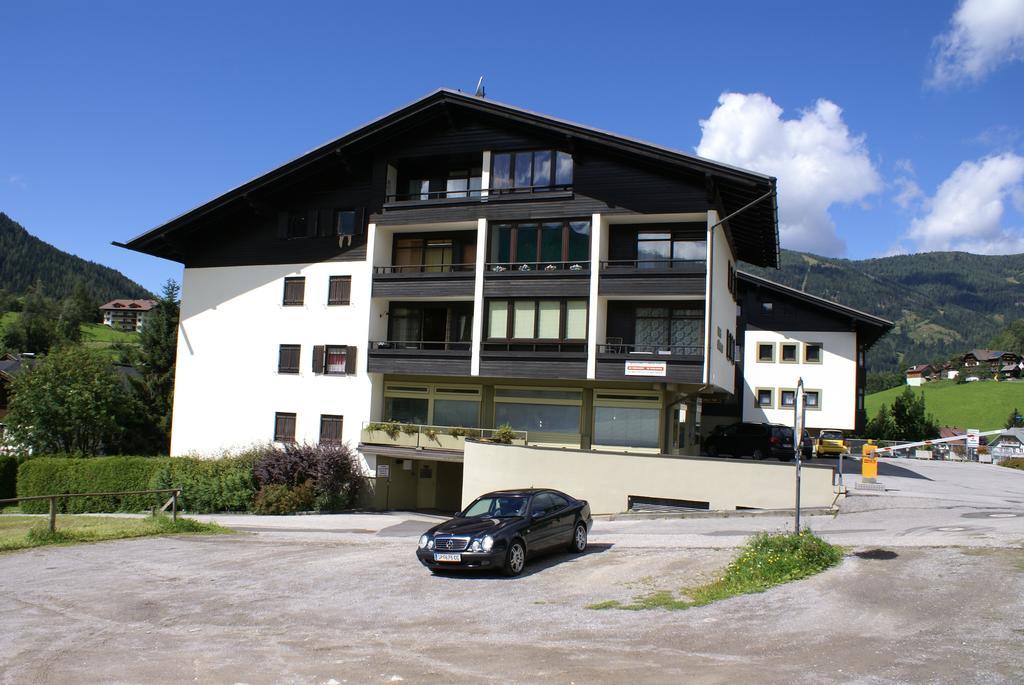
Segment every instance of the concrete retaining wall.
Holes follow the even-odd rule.
[[[529,487],[550,487],[589,501],[593,514],[611,514],[626,511],[628,496],[636,496],[707,502],[711,510],[733,510],[739,507],[769,509],[791,508],[794,504],[795,488],[794,464],[790,463],[615,453],[500,445],[467,441],[465,451],[462,498],[463,507],[481,494],[494,490]],[[801,504],[807,507],[831,506],[835,498],[832,466],[805,465],[802,471]]]

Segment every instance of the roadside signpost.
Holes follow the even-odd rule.
[[[967,458],[971,461],[977,460],[977,450],[980,445],[980,430],[976,429],[968,428],[966,435]]]
[[[795,507],[795,532],[800,533],[800,514],[801,504],[800,500],[801,480],[801,454],[803,429],[805,421],[804,390],[802,376],[798,381],[794,399],[794,431],[793,442],[795,454],[795,476],[796,484]]]

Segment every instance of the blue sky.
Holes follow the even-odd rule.
[[[857,258],[941,248],[997,253],[1024,253],[1024,0],[935,0],[849,3],[757,2],[403,3],[97,2],[14,3],[5,8],[0,37],[0,209],[45,240],[74,254],[115,267],[154,291],[168,277],[180,279],[181,266],[110,246],[111,240],[126,240],[238,184],[440,86],[471,90],[483,74],[490,98],[778,175],[783,246]]]

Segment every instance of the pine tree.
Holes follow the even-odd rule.
[[[149,421],[157,427],[161,444],[157,447],[157,451],[168,453],[173,399],[173,388],[177,341],[177,332],[180,309],[179,297],[180,289],[175,281],[167,280],[157,305],[149,313],[140,333],[140,344],[137,363],[142,378],[132,379],[133,391],[148,415]]]

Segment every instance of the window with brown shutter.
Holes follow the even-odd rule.
[[[301,345],[283,344],[279,348],[279,358],[278,373],[283,374],[299,374],[300,355]]]
[[[284,283],[283,306],[300,306],[304,304],[304,295],[305,277],[286,277]]]
[[[296,424],[296,414],[292,413],[276,412],[275,417],[274,442],[295,442]]]
[[[339,415],[321,415],[320,434],[320,442],[327,444],[338,444],[342,443],[343,427],[343,417]]]
[[[331,276],[329,280],[329,286],[328,305],[349,305],[351,293],[351,276]]]
[[[354,375],[356,371],[356,348],[352,346],[336,345],[318,345],[313,347],[313,360],[312,365],[314,374],[339,375]]]

